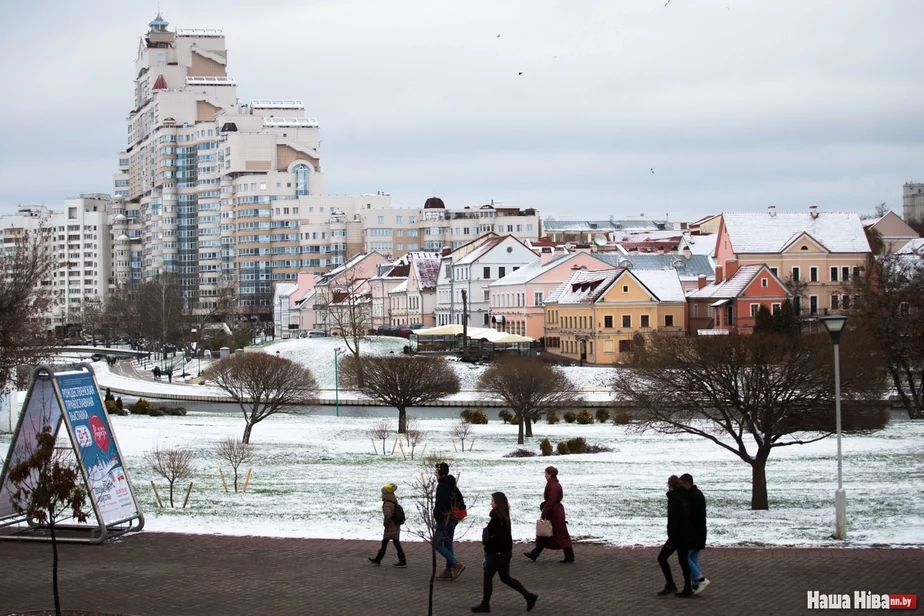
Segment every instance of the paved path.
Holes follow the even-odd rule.
[[[63,545],[60,552],[60,590],[63,609],[96,610],[138,616],[216,615],[405,616],[427,614],[428,546],[408,542],[409,569],[377,568],[365,562],[377,546],[371,542],[142,533],[103,546]],[[917,594],[919,604],[924,601],[924,551],[917,549],[768,549],[726,548],[705,551],[701,559],[705,574],[714,582],[703,595],[694,599],[657,598],[654,593],[663,586],[654,548],[618,548],[577,544],[575,566],[560,565],[556,553],[545,553],[536,564],[526,560],[517,546],[512,574],[541,596],[533,614],[557,615],[760,614],[806,614],[806,590],[841,593],[865,590],[877,593]],[[0,541],[0,616],[17,610],[51,608],[51,546],[45,543]],[[469,607],[481,599],[480,545],[461,543],[456,554],[469,567],[456,582],[438,584],[435,589],[434,615],[470,614]],[[525,614],[523,599],[496,579],[492,614]],[[675,576],[680,576],[674,557]],[[386,563],[394,560],[390,550]]]

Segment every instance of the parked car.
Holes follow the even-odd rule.
[[[314,330],[307,332],[307,337],[310,338],[329,337],[329,334],[323,331],[317,330]]]

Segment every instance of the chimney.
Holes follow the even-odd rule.
[[[697,279],[697,288],[700,289],[704,288],[707,284],[707,279],[705,275],[699,275]]]
[[[692,254],[690,249],[688,245],[685,245],[683,250],[683,254],[684,258],[689,260],[691,258]]]
[[[540,254],[540,264],[544,265],[552,261],[555,257],[554,249],[550,249],[542,248],[542,252]]]
[[[725,265],[724,272],[727,279],[731,279],[735,274],[738,270],[738,264],[737,259],[730,259],[725,261]]]
[[[722,282],[723,280],[723,266],[719,265],[715,267],[715,283],[717,284]]]
[[[769,205],[768,208],[768,212],[771,217],[775,217],[776,213],[776,206],[774,205]]]
[[[810,204],[809,209],[810,214],[813,219],[817,219],[818,216],[817,207],[816,205],[811,205]]]

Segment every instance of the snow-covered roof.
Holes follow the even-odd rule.
[[[440,256],[434,252],[431,256],[413,258],[411,262],[418,280],[418,285],[421,290],[436,288],[440,270],[441,262]]]
[[[690,250],[692,254],[697,255],[714,256],[715,249],[718,236],[717,233],[701,235],[696,235],[685,233],[681,247],[685,244]]]
[[[616,230],[633,229],[640,230],[644,229],[653,230],[661,229],[665,222],[645,219],[633,220],[605,220],[601,221],[585,220],[548,220],[543,221],[542,227],[545,232],[599,232],[603,233]]]
[[[275,289],[276,297],[280,298],[284,297],[288,297],[297,290],[297,284],[293,283],[280,283],[282,284],[277,284]]]
[[[475,263],[480,258],[487,254],[491,250],[501,244],[508,236],[496,236],[494,237],[490,237],[479,246],[475,248],[463,256],[458,261],[454,261],[454,265],[462,265]]]
[[[598,259],[615,267],[627,267],[640,270],[674,269],[680,278],[686,280],[696,280],[701,274],[711,279],[714,275],[714,266],[711,258],[704,255],[693,255],[688,259],[681,254],[677,255],[673,254],[658,255],[642,254],[598,253],[594,255]]]
[[[823,212],[778,212],[776,213],[740,213],[722,214],[727,231],[733,248],[736,253],[775,253],[780,252],[801,234],[806,233],[829,250],[836,253],[865,253],[871,251],[859,215],[855,213]]]
[[[924,238],[916,238],[918,239],[913,239],[900,248],[897,252],[902,254],[911,253],[915,253],[924,255]]]
[[[574,273],[571,278],[553,291],[547,300],[563,304],[593,303],[598,301],[610,286],[623,276],[633,277],[653,295],[658,302],[682,302],[686,299],[676,271],[663,269],[651,270],[632,270],[619,268],[610,270],[596,271],[579,271]]]
[[[392,290],[388,293],[396,293],[394,294],[406,293],[408,290],[408,280],[406,279],[397,286]]]
[[[700,299],[732,299],[738,297],[756,277],[762,271],[766,270],[766,274],[775,278],[779,281],[763,263],[758,265],[748,265],[740,267],[734,275],[722,282],[708,285],[700,289],[693,290],[687,295],[687,299],[693,300]]]
[[[532,262],[522,267],[493,282],[489,286],[494,287],[524,284],[542,275],[564,263],[572,259],[582,253],[558,254],[553,260],[546,263],[539,261]]]

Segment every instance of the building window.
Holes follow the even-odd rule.
[[[771,273],[775,276],[778,276],[778,270],[776,267],[772,267],[770,268],[769,268]]]
[[[608,315],[604,316],[604,327],[607,328],[612,328],[613,326],[613,318],[611,315]]]
[[[818,282],[818,267],[812,266],[814,267],[810,267],[810,282]]]
[[[484,296],[484,298],[483,296],[484,301],[489,302],[490,300],[490,291],[487,289],[486,288],[483,292]]]
[[[768,279],[766,278],[761,278],[761,287],[766,288],[768,287]]]
[[[632,345],[632,340],[619,340],[619,352],[630,352]]]
[[[292,168],[296,175],[296,195],[301,196],[307,196],[309,193],[309,182],[310,168],[307,164],[299,163]],[[251,185],[251,190],[254,190],[254,185]]]
[[[483,325],[485,326],[489,326],[490,324],[490,315],[486,312],[483,316]]]
[[[693,304],[692,309],[692,315],[695,319],[699,317],[699,305],[697,304]]]
[[[506,274],[506,268],[504,267],[499,267],[498,270],[498,278],[503,278]]]
[[[845,266],[841,268],[842,277],[842,281],[847,283],[850,279],[850,267]]]
[[[753,304],[750,304],[750,316],[752,317],[756,317],[760,308],[760,304],[755,303],[751,303]]]
[[[858,266],[856,266],[852,268],[852,274],[854,278],[859,278],[861,268]]]
[[[641,315],[640,320],[640,326],[643,328],[649,328],[650,326],[650,319],[649,315]]]
[[[631,328],[631,315],[622,315],[622,327],[627,328]]]
[[[543,304],[543,293],[544,292],[540,291],[534,293],[534,305],[537,306],[542,306]]]
[[[622,288],[622,292],[624,293],[628,293],[629,291],[629,287],[628,285],[624,285]]]
[[[792,268],[792,280],[795,281],[799,281],[800,279],[800,267],[796,266]]]
[[[491,276],[490,271],[490,267],[484,267],[483,270],[483,278],[486,279],[490,279]]]
[[[850,296],[848,295],[844,295],[842,299],[842,306],[844,310],[848,310],[850,307]]]
[[[673,327],[674,325],[674,320],[673,315],[665,315],[665,326],[668,327]]]
[[[831,298],[831,309],[835,310],[839,309],[839,296],[837,295],[832,295]]]
[[[837,282],[839,277],[838,276],[838,268],[836,267],[831,267],[830,270],[830,281],[835,282]]]
[[[781,313],[781,304],[779,303],[773,303],[771,307],[772,307],[772,312],[775,316]]]

